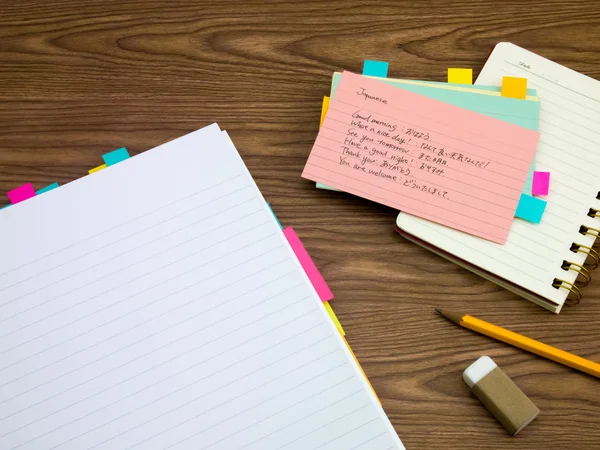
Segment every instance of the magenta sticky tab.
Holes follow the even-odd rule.
[[[327,284],[308,253],[294,230],[290,227],[283,230],[283,233],[312,284],[322,302],[326,302],[332,299],[333,295]]]
[[[548,195],[549,191],[550,172],[534,171],[533,177],[532,192],[533,195]]]
[[[26,200],[35,196],[36,194],[34,189],[31,183],[28,183],[8,192],[7,195],[12,204],[16,204]]]

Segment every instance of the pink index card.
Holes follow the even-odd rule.
[[[306,178],[392,207],[501,244],[506,241],[539,138],[537,132],[398,88],[370,78],[348,72],[344,72],[302,174]]]
[[[23,185],[8,192],[7,195],[11,203],[12,204],[16,204],[26,200],[36,195],[35,191],[31,183],[27,183]]]
[[[533,177],[532,190],[532,195],[548,195],[549,191],[550,172],[542,172],[534,171]]]
[[[326,302],[332,299],[333,295],[327,284],[300,240],[293,228],[289,227],[283,230],[283,233],[312,284],[322,302]]]

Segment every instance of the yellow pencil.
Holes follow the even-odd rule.
[[[551,346],[492,324],[468,315],[460,313],[435,309],[438,313],[455,323],[461,326],[530,352],[594,376],[600,378],[600,364],[591,361]]]

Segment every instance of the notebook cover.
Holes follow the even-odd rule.
[[[396,226],[393,226],[396,232],[408,240],[458,265],[530,301],[544,308],[557,314],[561,311],[562,305],[559,305],[532,291],[523,288],[493,273],[483,269],[463,259],[449,253],[440,248],[433,245],[403,230]]]

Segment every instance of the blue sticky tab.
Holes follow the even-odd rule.
[[[0,208],[0,210],[5,209],[13,205],[11,204],[7,204],[9,205],[6,205]]]
[[[517,209],[515,213],[515,217],[521,218],[528,221],[538,224],[541,220],[547,204],[548,203],[544,200],[525,194],[521,194],[520,200],[518,204]]]
[[[36,190],[36,195],[40,195],[41,194],[57,188],[59,187],[58,183],[55,182],[37,191]]]
[[[388,69],[388,63],[383,61],[365,60],[363,67],[362,75],[381,77],[387,77]]]
[[[102,157],[106,165],[109,166],[114,165],[131,157],[125,147],[118,149],[111,152],[103,155]]]
[[[277,217],[271,207],[269,203],[266,203],[268,207],[276,221],[280,228],[281,229],[283,230],[283,228]]]

